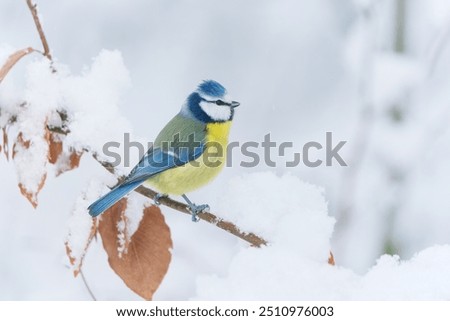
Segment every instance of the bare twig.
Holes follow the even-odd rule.
[[[207,212],[203,212],[197,215],[199,218],[224,230],[246,241],[252,245],[256,247],[260,247],[264,245],[267,245],[267,241],[259,236],[253,233],[249,233],[243,232],[234,224],[219,217],[211,213]],[[169,198],[160,198],[159,201],[160,203],[178,211],[187,214],[191,215],[185,204]],[[150,198],[154,199],[156,192],[143,186],[141,186],[135,190],[141,194]]]
[[[448,45],[450,38],[450,22],[449,20],[439,33],[436,38],[429,50],[428,59],[428,77],[432,76],[444,51]]]
[[[87,290],[93,301],[97,301],[96,297],[95,296],[89,286],[82,270],[80,269],[79,273],[81,276],[83,282]]]
[[[253,233],[242,232],[236,225],[217,216],[209,212],[203,212],[197,215],[202,220],[214,225],[246,241],[257,248],[267,244],[267,241],[261,237]],[[161,204],[183,213],[191,215],[190,211],[187,208],[186,204],[179,202],[168,197],[158,199]],[[153,190],[141,185],[135,191],[144,196],[153,200],[158,193]],[[117,176],[114,166],[110,163],[100,160],[95,153],[91,153],[96,160],[107,170],[111,173]],[[123,178],[124,177],[119,177],[119,183]]]
[[[53,62],[48,43],[43,30],[38,14],[36,5],[32,3],[32,0],[26,0],[28,6],[32,15],[37,30],[44,50],[43,52],[39,50],[30,47],[17,51],[9,56],[6,61],[0,69],[0,83],[2,82],[11,69],[20,59],[29,54],[33,52],[37,52],[41,54],[52,62]],[[52,71],[54,72],[56,71],[52,65]]]
[[[26,1],[31,13],[37,30],[44,50],[43,55],[49,59],[51,62],[52,60],[52,55],[51,57],[49,46],[42,27],[38,14],[37,9],[37,5],[33,4],[32,0],[28,0]]]

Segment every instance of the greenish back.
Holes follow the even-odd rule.
[[[155,140],[154,147],[163,147],[165,150],[167,145],[162,142],[167,142],[172,143],[171,147],[175,148],[180,147],[178,142],[189,142],[189,136],[192,136],[191,141],[203,143],[205,142],[206,132],[206,124],[197,120],[190,118],[188,118],[180,114],[178,114],[171,119],[161,131]]]

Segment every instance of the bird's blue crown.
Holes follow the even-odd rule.
[[[206,95],[212,97],[222,97],[226,94],[226,90],[222,85],[217,82],[213,80],[204,80],[198,87],[198,93]]]
[[[213,80],[205,80],[197,86],[197,90],[190,94],[187,99],[180,112],[183,116],[195,119],[204,123],[219,122],[225,122],[233,119],[234,112],[234,108],[232,108],[231,103],[223,102],[227,94],[227,90],[219,83]]]

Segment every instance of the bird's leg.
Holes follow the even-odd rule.
[[[187,203],[188,205],[189,211],[191,212],[192,216],[192,221],[194,222],[198,222],[200,219],[196,216],[200,213],[205,211],[209,211],[209,205],[205,204],[201,205],[197,205],[191,202],[188,197],[184,194],[182,194],[182,196]]]
[[[162,203],[159,200],[162,198],[169,196],[167,194],[157,193],[154,198],[153,200],[155,205],[159,206]]]

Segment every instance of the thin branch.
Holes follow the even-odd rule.
[[[198,214],[199,218],[224,230],[246,241],[252,245],[256,247],[260,247],[264,245],[267,245],[267,241],[253,233],[249,233],[243,232],[234,224],[219,217],[209,212],[203,212]],[[159,201],[162,204],[178,211],[186,214],[191,215],[185,204],[169,198],[160,198]],[[156,192],[143,186],[139,186],[136,190],[140,194],[150,198],[154,199]]]
[[[450,39],[450,20],[442,29],[439,33],[429,50],[428,67],[428,77],[432,76],[444,51],[446,48]]]
[[[260,247],[267,244],[267,241],[261,237],[253,233],[242,232],[236,225],[217,216],[209,212],[203,212],[197,215],[200,219],[216,226],[237,237],[238,237],[256,247]],[[172,199],[168,197],[159,198],[160,203],[175,210],[186,214],[191,215],[190,211],[187,209],[187,205],[181,202]],[[153,200],[158,193],[153,190],[141,185],[135,191],[144,196]],[[114,175],[118,176],[113,165],[111,163],[100,160],[95,152],[90,154],[107,170]],[[119,177],[119,183],[124,177]]]
[[[52,60],[52,55],[51,57],[49,46],[42,27],[38,14],[37,9],[37,5],[33,4],[32,0],[26,0],[26,1],[31,13],[43,47],[44,50],[43,55],[49,59],[51,62]]]
[[[97,301],[96,297],[95,296],[89,286],[83,272],[80,267],[79,275],[80,273],[83,282],[89,294],[93,300],[93,301]]]
[[[17,62],[25,56],[31,53],[36,52],[41,54],[52,62],[53,62],[48,43],[43,30],[38,14],[36,5],[32,3],[32,0],[26,0],[27,4],[30,10],[44,50],[43,52],[39,50],[29,47],[18,51],[10,55],[6,61],[0,69],[0,84],[12,68]],[[51,66],[52,71],[56,72],[55,67]]]

